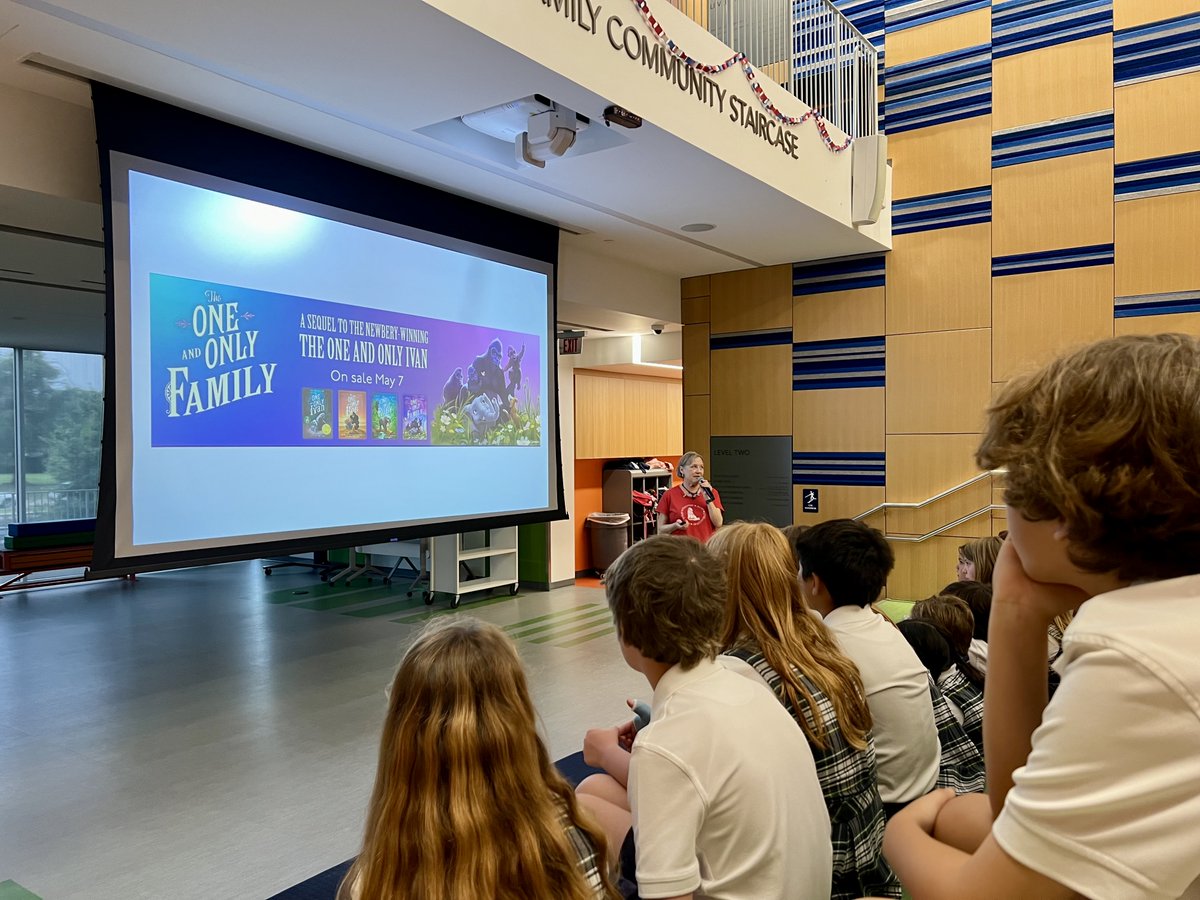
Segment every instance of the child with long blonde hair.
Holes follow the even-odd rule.
[[[457,618],[424,630],[404,656],[391,687],[380,748],[376,781],[368,811],[363,847],[339,888],[338,900],[594,900],[616,896],[604,872],[607,845],[602,831],[582,815],[569,784],[556,770],[536,730],[535,713],[516,648],[500,628],[471,618]]]
[[[767,683],[799,725],[810,745],[830,818],[833,853],[832,899],[839,900],[871,894],[882,897],[900,897],[900,885],[881,853],[886,818],[879,794],[870,714],[858,668],[841,650],[823,622],[810,612],[801,595],[793,554],[787,537],[772,525],[738,522],[717,531],[707,546],[725,566],[728,587],[725,626],[722,642],[725,654],[744,660]]]

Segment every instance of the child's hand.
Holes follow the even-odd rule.
[[[584,761],[591,766],[608,770],[610,761],[614,753],[622,753],[629,752],[621,747],[621,725],[612,727],[591,729],[586,733],[583,746]]]
[[[627,752],[631,752],[633,744],[637,731],[635,720],[630,720],[617,726],[618,734],[618,746],[623,750]]]
[[[1011,540],[1006,540],[1001,547],[993,572],[993,594],[995,603],[1014,605],[1045,620],[1047,624],[1057,616],[1078,608],[1089,596],[1077,587],[1060,584],[1051,584],[1035,581],[1027,574]]]

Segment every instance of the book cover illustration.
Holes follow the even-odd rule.
[[[372,438],[379,440],[394,440],[397,436],[397,398],[395,394],[383,393],[372,394],[370,424]]]
[[[303,388],[302,393],[302,434],[304,439],[330,439],[333,434],[332,414],[333,400],[333,390],[317,388]]]
[[[365,440],[367,423],[366,391],[338,391],[338,437],[342,439]]]
[[[452,362],[461,361],[464,365],[454,366],[443,387],[440,404],[436,407],[432,424],[432,444],[436,446],[457,445],[538,446],[541,442],[541,414],[537,377],[536,350],[527,343],[505,343],[498,335],[487,341],[474,344],[481,351],[472,358],[468,355],[446,360],[446,369]],[[470,345],[462,345],[459,350],[467,350]]]
[[[403,431],[404,440],[415,441],[425,441],[429,439],[427,399],[425,395],[405,395],[404,399],[405,413]]]

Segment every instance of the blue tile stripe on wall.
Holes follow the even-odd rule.
[[[885,26],[887,32],[893,32],[923,25],[968,12],[989,8],[991,0],[885,0]]]
[[[1112,0],[1000,0],[992,5],[992,49],[994,57],[999,58],[1113,32]]]
[[[1200,313],[1200,290],[1178,292],[1116,297],[1114,303],[1114,318],[1124,318],[1183,313]]]
[[[793,265],[793,296],[803,296],[850,290],[883,287],[885,283],[886,260],[882,254],[858,259],[809,264],[799,263]]]
[[[905,199],[893,202],[892,219],[894,235],[989,222],[992,216],[990,185]]]
[[[1114,33],[1114,75],[1116,87],[1170,75],[1182,74],[1200,69],[1200,12],[1121,30]]]
[[[885,375],[885,336],[796,343],[793,346],[793,391],[874,387],[883,387]]]
[[[1200,150],[1185,153],[1119,164],[1114,167],[1116,200],[1121,201],[1200,190]]]
[[[1112,110],[1054,120],[1050,122],[1023,126],[992,133],[992,168],[998,168],[1114,147],[1114,118]]]
[[[979,45],[892,67],[885,72],[888,131],[892,134],[989,114],[992,106],[991,51],[989,45]]]
[[[1003,256],[992,258],[992,276],[997,277],[1078,268],[1110,265],[1114,264],[1114,243],[1103,244]]]
[[[773,346],[788,345],[792,343],[792,328],[785,329],[774,329],[722,334],[710,336],[710,350],[723,350]]]
[[[885,454],[881,452],[794,452],[793,457],[793,484],[809,486],[840,485],[867,486],[885,486]]]

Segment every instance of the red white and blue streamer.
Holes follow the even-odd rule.
[[[826,121],[816,110],[811,108],[805,113],[798,117],[788,115],[779,110],[770,99],[760,84],[753,66],[745,54],[739,51],[720,64],[706,64],[692,57],[670,38],[650,10],[647,0],[632,0],[646,24],[651,30],[660,44],[672,55],[689,67],[710,75],[719,74],[735,66],[740,66],[754,94],[765,111],[783,125],[798,126],[812,119],[826,146],[831,152],[840,153],[851,146],[854,138],[849,136],[841,143],[835,142],[829,132]]]

